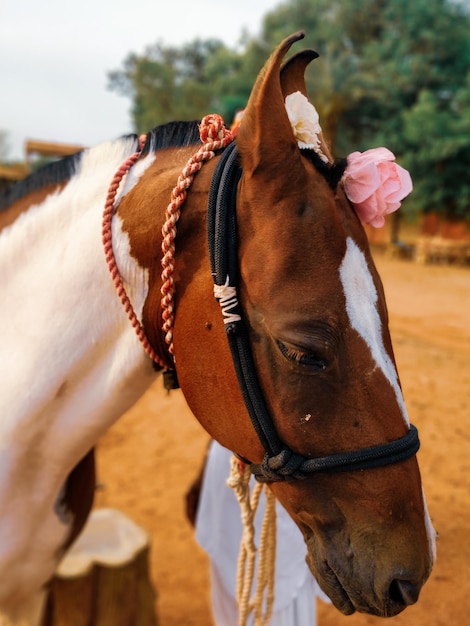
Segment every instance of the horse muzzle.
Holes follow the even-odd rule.
[[[367,555],[361,560],[352,548],[342,552],[341,558],[337,551],[328,550],[328,558],[318,557],[322,550],[308,542],[308,551],[307,560],[309,567],[323,591],[327,594],[336,608],[345,615],[352,615],[356,611],[380,617],[393,617],[409,606],[417,602],[420,592],[430,573],[433,561],[425,555],[423,559],[414,559],[406,563],[388,561],[384,558],[369,559]]]
[[[316,569],[316,576],[321,587],[330,598],[338,610],[345,615],[352,615],[356,611],[380,617],[393,617],[409,606],[417,602],[421,588],[424,582],[415,583],[405,577],[405,579],[391,576],[391,580],[385,584],[383,589],[376,591],[371,586],[369,595],[361,589],[361,593],[350,585],[341,581],[326,562],[323,568],[325,573],[321,577]]]

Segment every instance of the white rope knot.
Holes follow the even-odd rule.
[[[260,483],[256,483],[250,498],[250,482],[251,472],[249,466],[243,464],[233,455],[231,461],[231,472],[227,483],[234,491],[240,505],[243,528],[243,532],[240,547],[237,576],[237,599],[239,610],[238,626],[246,626],[250,614],[254,613],[254,626],[268,626],[272,615],[274,599],[275,561],[276,549],[276,518],[275,499],[270,489]],[[261,530],[259,550],[256,548],[254,519],[263,487],[265,487],[266,507]],[[256,559],[258,553],[258,569],[255,593],[250,600],[250,595],[253,584]]]
[[[232,309],[236,309],[238,306],[237,292],[236,287],[229,285],[229,278],[227,275],[226,281],[224,285],[214,285],[214,293],[215,299],[219,301],[221,308],[224,321],[224,324],[230,324],[241,320],[241,316],[237,313],[232,311]]]

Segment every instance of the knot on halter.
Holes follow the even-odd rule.
[[[201,119],[199,126],[200,139],[205,144],[211,142],[221,142],[220,147],[224,147],[230,143],[233,139],[232,132],[226,128],[222,117],[218,114],[210,114]]]
[[[239,313],[239,307],[236,287],[229,285],[229,278],[228,275],[224,285],[214,285],[214,297],[219,303],[221,307],[224,322],[227,332],[231,332],[233,330],[233,325],[240,321],[241,317]],[[227,325],[229,326],[229,330],[227,330]]]
[[[276,482],[293,479],[294,478],[298,479],[305,478],[305,473],[300,469],[306,458],[301,455],[298,455],[288,448],[284,448],[281,452],[273,456],[265,455],[261,464],[251,466],[251,470],[258,482]]]
[[[393,441],[356,450],[333,454],[321,457],[304,457],[293,452],[285,446],[277,455],[270,456],[266,454],[261,464],[251,464],[250,469],[258,482],[268,482],[290,480],[294,478],[304,478],[313,473],[324,472],[355,471],[381,467],[401,462],[415,455],[420,447],[418,432],[415,426],[410,425],[408,433],[399,439]]]

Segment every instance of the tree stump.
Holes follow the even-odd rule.
[[[93,510],[82,533],[61,562],[51,583],[47,606],[42,626],[158,626],[155,604],[156,595],[149,578],[149,563],[150,541],[147,533],[119,511],[105,508]]]
[[[42,617],[44,613],[44,608],[46,603],[47,595],[45,590],[41,590],[12,608],[8,613],[0,612],[0,626],[41,626],[42,622]]]

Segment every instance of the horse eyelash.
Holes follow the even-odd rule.
[[[283,356],[299,365],[308,366],[314,366],[321,370],[325,370],[327,366],[324,360],[314,357],[314,355],[307,352],[303,352],[294,348],[289,347],[277,340],[277,344]]]

